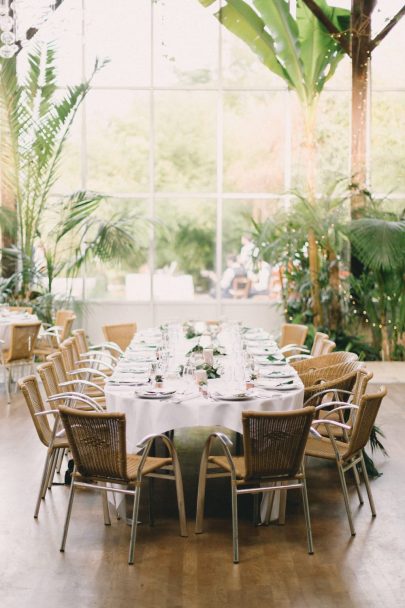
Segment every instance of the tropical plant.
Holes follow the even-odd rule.
[[[89,89],[92,78],[106,63],[97,61],[89,80],[69,88],[67,94],[60,99],[56,84],[55,50],[50,45],[36,48],[29,54],[27,73],[21,85],[18,79],[14,59],[2,63],[0,75],[0,126],[2,138],[1,171],[2,183],[15,208],[8,211],[8,220],[13,217],[16,243],[3,248],[3,258],[15,261],[13,275],[5,288],[12,286],[14,293],[26,301],[38,293],[51,293],[53,279],[61,273],[72,275],[91,259],[108,260],[123,260],[134,253],[133,217],[102,211],[103,195],[92,192],[78,192],[57,202],[51,203],[50,194],[58,176],[64,146],[77,111]],[[11,227],[0,217],[1,227],[11,234]]]
[[[306,162],[306,197],[313,206],[316,202],[315,147],[315,131],[317,102],[326,82],[331,78],[344,54],[343,48],[335,38],[331,36],[324,26],[302,0],[297,0],[296,18],[291,14],[289,3],[285,0],[253,0],[252,5],[244,0],[226,0],[226,4],[215,14],[216,18],[228,29],[245,42],[264,64],[269,69],[285,81],[288,87],[296,92],[302,109],[305,132]],[[323,323],[319,277],[319,261],[315,235],[311,225],[307,234],[311,285],[311,305],[315,325]],[[319,0],[318,4],[338,32],[344,33],[348,28],[350,21],[350,10],[329,6],[325,0]],[[213,4],[214,0],[199,0],[202,5],[207,7]]]
[[[289,210],[280,213],[262,223],[253,222],[254,230],[253,236],[256,247],[257,257],[279,268],[284,308],[289,319],[299,317],[301,322],[312,323],[313,319],[308,235],[309,229],[313,231],[319,264],[318,278],[323,319],[330,331],[336,331],[340,324],[345,303],[343,295],[342,280],[345,275],[344,270],[348,260],[349,242],[346,233],[348,218],[348,193],[341,188],[341,183],[337,182],[325,196],[316,200],[316,207],[304,196],[297,192],[293,193],[294,197]]]
[[[383,359],[404,358],[404,348],[400,346],[400,341],[405,331],[405,220],[388,220],[381,218],[362,218],[351,223],[349,233],[354,253],[360,260],[364,266],[364,270],[360,277],[352,277],[351,282],[353,306],[362,313],[370,327],[374,344],[381,352]]]

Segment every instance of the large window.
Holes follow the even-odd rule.
[[[45,38],[55,39],[59,60],[59,85],[61,89],[90,75],[96,57],[110,61],[97,75],[70,136],[55,197],[84,187],[108,195],[104,213],[120,211],[128,214],[129,223],[134,213],[145,222],[133,222],[140,253],[121,265],[93,266],[85,269],[86,298],[155,301],[236,300],[269,301],[278,297],[277,273],[269,267],[252,265],[251,218],[266,219],[285,204],[289,190],[304,187],[302,118],[295,98],[280,79],[266,69],[243,43],[226,31],[197,0],[65,0],[42,32]],[[376,194],[404,200],[405,180],[403,159],[405,83],[399,60],[405,50],[405,23],[400,23],[376,51],[370,147],[371,185]],[[350,63],[345,59],[321,96],[319,104],[317,174],[319,191],[348,174],[350,125]],[[387,16],[380,13],[378,28]]]

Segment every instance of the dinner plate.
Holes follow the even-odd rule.
[[[151,390],[141,391],[137,393],[137,396],[143,399],[165,399],[170,397],[177,392],[176,391],[175,389],[168,390],[162,389],[149,389]]]
[[[273,386],[272,385],[271,390],[283,392],[285,392],[299,389],[301,387],[295,384],[291,384],[293,385],[289,385]]]
[[[244,393],[226,394],[215,393],[211,396],[214,400],[223,401],[223,400],[228,401],[245,401],[254,399],[256,397],[253,395]]]
[[[296,374],[292,372],[274,371],[272,372],[261,372],[260,376],[263,378],[270,379],[268,380],[275,379],[285,379],[292,378],[296,377]]]
[[[287,365],[287,362],[283,359],[279,359],[271,361],[270,361],[266,358],[258,358],[258,364],[261,366],[282,366]]]

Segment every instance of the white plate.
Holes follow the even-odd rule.
[[[250,394],[236,393],[238,394],[226,394],[214,393],[212,396],[213,399],[219,401],[245,401],[255,399],[255,396]]]
[[[272,372],[262,372],[261,375],[262,378],[271,379],[284,379],[296,377],[296,374],[292,372],[274,371]]]
[[[272,361],[270,361],[266,358],[258,358],[257,361],[260,366],[282,366],[287,365],[287,361],[283,359],[276,360]]]
[[[166,390],[162,389],[159,392],[159,389],[153,390],[152,389],[149,391],[139,392],[138,391],[137,396],[143,399],[165,399],[170,397],[177,392],[175,389],[170,390]]]
[[[293,383],[293,385],[289,385],[275,386],[271,387],[271,390],[280,391],[282,392],[287,391],[297,390],[301,387]]]

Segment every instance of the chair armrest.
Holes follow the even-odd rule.
[[[67,372],[68,375],[79,375],[83,373],[87,373],[86,374],[99,376],[105,379],[107,378],[107,375],[103,372],[94,368],[79,368],[76,370]]]
[[[104,412],[104,410],[97,401],[90,397],[78,392],[73,391],[67,392],[58,393],[47,398],[47,401],[50,402],[62,400],[77,402],[90,406],[95,410],[100,412]]]
[[[309,354],[299,354],[295,355],[292,355],[286,358],[288,362],[292,362],[296,360],[298,361],[303,360],[309,359],[313,358],[313,356]]]
[[[114,367],[108,363],[107,362],[95,359],[82,359],[79,361],[75,361],[75,365],[79,365],[85,363],[102,363],[104,367],[112,371],[114,370]]]
[[[335,426],[349,430],[351,429],[350,425],[331,420],[319,419],[320,420],[316,420],[312,421],[311,426],[320,424],[327,425]]]
[[[336,401],[332,401],[324,404],[320,404],[320,405],[315,407],[316,412],[317,411],[323,409],[329,408],[332,405],[340,406],[331,410],[329,413],[331,413],[336,410],[341,409],[358,409],[358,406],[354,404],[347,404],[346,402]]]
[[[294,344],[288,344],[280,348],[280,352],[286,352],[290,350],[297,350],[300,352],[307,353],[309,354],[310,352],[308,348],[304,347]]]
[[[60,383],[59,384],[60,387],[76,385],[82,385],[96,389],[101,393],[103,394],[99,396],[105,395],[105,393],[104,389],[95,383],[88,380],[82,379],[72,381],[68,381]]]

